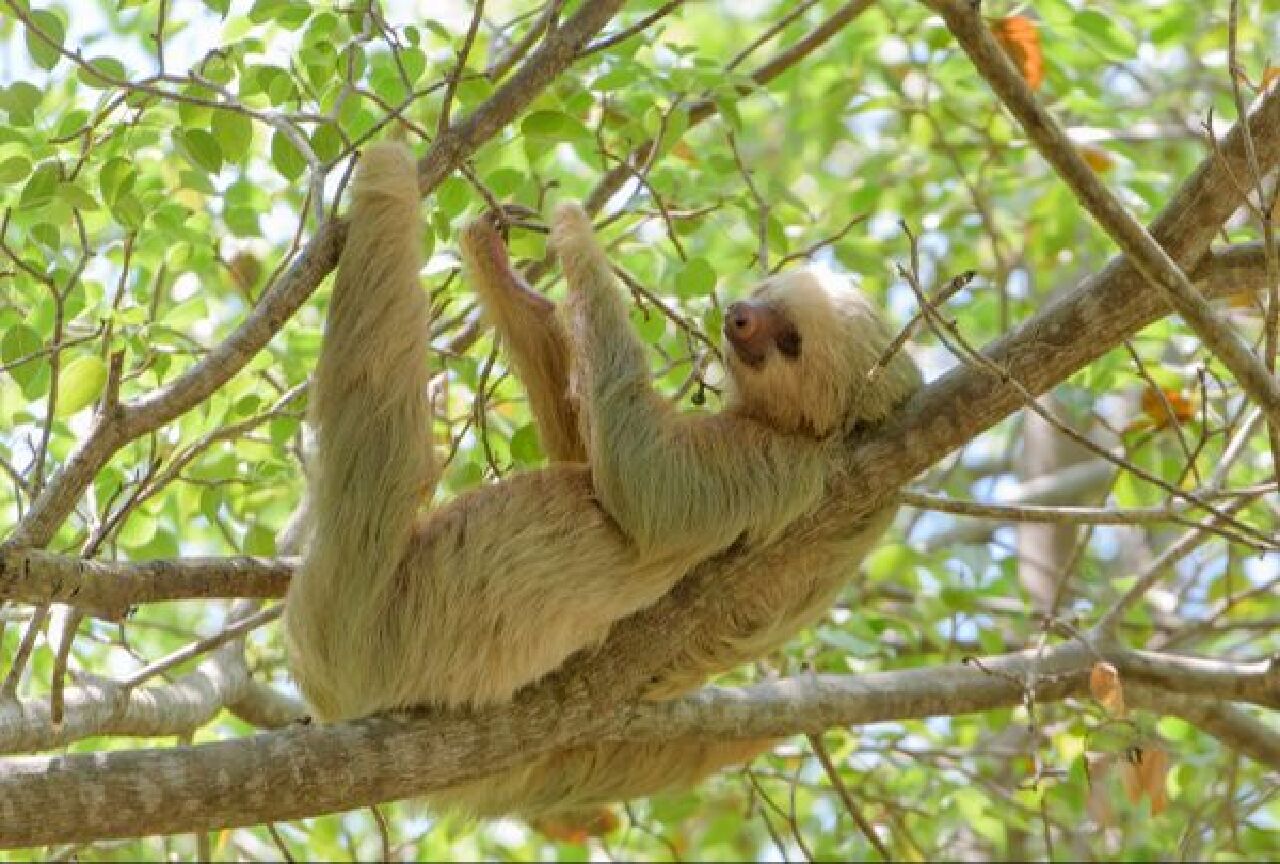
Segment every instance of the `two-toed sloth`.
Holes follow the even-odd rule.
[[[727,408],[715,414],[682,414],[654,391],[644,349],[631,328],[622,294],[582,208],[562,205],[553,217],[551,240],[569,287],[567,323],[514,273],[493,223],[481,219],[466,230],[461,243],[466,268],[525,388],[552,466],[509,476],[424,513],[439,475],[428,432],[428,299],[419,285],[419,203],[414,162],[404,147],[382,144],[364,154],[354,181],[349,232],[341,258],[310,402],[318,439],[310,485],[309,544],[287,598],[286,633],[292,671],[318,719],[339,720],[412,705],[481,706],[502,703],[579,651],[599,645],[614,623],[657,600],[694,567],[733,546],[779,545],[777,580],[718,637],[700,639],[671,666],[653,692],[666,697],[699,685],[707,676],[766,653],[819,616],[893,515],[882,511],[833,542],[787,549],[779,535],[820,501],[842,439],[853,426],[876,424],[920,385],[919,371],[902,351],[868,379],[892,338],[873,308],[853,287],[803,268],[771,277],[725,312],[726,363],[731,385]],[[691,784],[707,772],[753,755],[769,743],[677,740],[658,744],[602,743],[542,756],[515,770],[438,793],[431,800],[479,815],[515,814],[530,817],[582,812],[597,805]]]

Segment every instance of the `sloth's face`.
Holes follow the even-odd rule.
[[[846,430],[860,420],[877,420],[903,395],[917,385],[914,367],[903,357],[876,375],[876,385],[868,384],[867,375],[891,340],[872,306],[847,280],[811,269],[799,269],[772,276],[755,288],[749,299],[732,304],[726,311],[724,327],[726,366],[730,376],[735,404],[752,416],[783,432],[825,437]]]

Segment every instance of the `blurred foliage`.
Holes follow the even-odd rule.
[[[770,266],[805,256],[860,275],[863,287],[904,324],[916,302],[893,268],[909,252],[900,219],[920,238],[926,284],[973,268],[981,277],[946,306],[971,345],[984,345],[1105,264],[1113,250],[996,103],[940,22],[915,3],[878,4],[764,88],[749,88],[749,72],[813,29],[838,2],[689,2],[641,35],[587,56],[542,96],[423,204],[443,393],[437,441],[450,455],[443,496],[543,460],[520,390],[485,331],[467,339],[475,302],[457,271],[452,236],[492,198],[546,212],[549,200],[585,198],[602,175],[640,143],[661,135],[656,155],[608,206],[602,234],[637,285],[635,324],[651,348],[657,384],[684,404],[718,406],[720,309]],[[395,128],[423,153],[471,14],[466,2],[387,2],[376,26],[345,4],[263,0],[4,2],[0,19],[0,204],[6,253],[0,263],[0,538],[87,429],[113,354],[123,354],[122,398],[133,399],[173,381],[238,326],[343,183],[355,149]],[[828,732],[824,740],[855,799],[900,859],[1079,858],[1260,860],[1278,853],[1276,778],[1183,722],[1136,713],[1120,722],[1092,701],[1025,709]],[[195,410],[123,449],[100,474],[51,548],[129,560],[200,554],[276,554],[276,537],[300,498],[304,386],[320,346],[328,283],[240,373]],[[1044,99],[1131,211],[1148,221],[1209,149],[1202,126],[1211,116],[1220,135],[1235,112],[1227,66],[1227,3],[1046,0],[983,4],[992,20],[1028,17],[999,31]],[[516,823],[438,823],[412,805],[384,807],[398,859],[852,860],[873,857],[804,739],[793,739],[746,771],[730,772],[689,793],[633,803],[618,830],[587,845],[551,842]],[[906,512],[832,615],[777,656],[725,680],[810,669],[844,673],[924,666],[1039,644],[1043,627],[1020,583],[1012,529],[936,548],[925,541],[957,524],[944,514]],[[1129,460],[1188,489],[1212,474],[1242,416],[1240,393],[1177,319],[1164,319],[1054,391],[1072,425],[1091,434],[1111,432]],[[1277,564],[1215,538],[1169,576],[1158,616],[1141,607],[1126,619],[1127,640],[1227,658],[1265,657],[1279,650]],[[122,627],[86,619],[72,648],[72,670],[117,676],[218,629],[222,604],[177,602],[140,608]],[[1065,616],[1086,625],[1118,597],[1147,549],[1161,550],[1183,529],[1167,524],[1083,531]],[[981,436],[919,485],[957,497],[992,499],[1014,482],[1022,425],[1016,417]],[[299,859],[379,858],[385,851],[376,820],[368,811],[277,826],[279,840]],[[491,2],[452,104],[461,117],[494,92],[483,72],[542,12],[530,2]],[[1109,813],[1091,809],[1085,754],[1159,745],[1168,756],[1167,811],[1153,816],[1150,797],[1130,803],[1115,773],[1092,775]],[[1239,61],[1250,97],[1280,39],[1280,7],[1242,2]],[[80,861],[195,856],[190,836],[98,845],[77,851]],[[212,834],[216,859],[280,857],[267,829]],[[280,642],[272,628],[255,634],[248,651],[257,676],[287,687]],[[1236,487],[1265,481],[1269,458],[1258,434],[1224,479]],[[1163,503],[1162,490],[1122,473],[1107,500],[1125,508]],[[56,641],[38,640],[21,693],[47,693]],[[29,610],[7,607],[0,668],[10,667]],[[914,350],[932,378],[956,362],[927,332]],[[516,228],[510,244],[517,258],[540,259],[545,236]],[[1240,515],[1263,532],[1276,531],[1276,508],[1263,502]],[[196,740],[249,734],[247,726],[224,715]],[[1256,336],[1262,316],[1247,302],[1234,312],[1243,331]],[[706,98],[719,113],[688,131],[688,108]],[[70,751],[174,743],[89,739]],[[1231,241],[1258,236],[1243,218],[1228,226]],[[661,5],[630,2],[621,27]],[[798,13],[762,46],[753,40],[790,12]],[[164,68],[157,62],[157,16],[163,8]],[[24,8],[44,37],[14,19]]]

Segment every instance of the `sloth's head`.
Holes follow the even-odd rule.
[[[756,287],[749,299],[734,303],[726,310],[724,325],[726,365],[731,379],[731,406],[781,431],[825,437],[849,431],[856,425],[876,424],[922,384],[919,371],[905,350],[899,350],[869,381],[868,376],[894,338],[873,306],[847,279],[806,267],[771,276]]]

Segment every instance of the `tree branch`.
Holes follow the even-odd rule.
[[[0,598],[31,604],[53,602],[72,604],[89,611],[107,610],[117,616],[134,604],[175,600],[226,598],[282,598],[297,561],[292,558],[271,559],[248,557],[207,558],[185,558],[132,563],[95,561],[33,549],[0,549]]]
[[[979,14],[977,4],[960,0],[924,0],[927,6],[938,12],[979,71],[1005,106],[1018,119],[1033,144],[1149,284],[1155,285],[1200,337],[1205,346],[1224,363],[1250,397],[1264,409],[1272,429],[1280,430],[1280,383],[1227,320],[1214,311],[1167,251],[1133,218],[1088,165],[1056,120],[1043,108]],[[1251,147],[1245,150],[1246,160],[1253,155]]]
[[[1280,735],[1269,725],[1257,719],[1238,706],[1222,701],[1215,696],[1203,697],[1169,693],[1149,686],[1125,686],[1126,698],[1133,697],[1135,704],[1158,713],[1177,716],[1215,737],[1226,746],[1276,770],[1280,770]]]
[[[243,644],[238,640],[213,653],[194,670],[173,683],[132,689],[105,682],[86,683],[66,690],[62,722],[52,723],[48,698],[0,700],[0,753],[20,753],[51,749],[96,735],[151,737],[189,733],[209,722],[229,703],[238,702],[252,682],[243,657]]]
[[[311,816],[422,794],[507,768],[521,760],[549,750],[597,740],[657,741],[673,737],[752,738],[819,732],[830,727],[968,713],[1022,704],[1031,687],[1039,704],[1087,693],[1087,673],[1099,654],[1075,641],[1050,648],[994,657],[982,662],[851,676],[805,676],[738,690],[710,688],[682,700],[594,707],[585,699],[567,699],[555,704],[523,699],[510,709],[495,708],[464,717],[424,713],[409,719],[382,717],[325,726],[299,726],[234,741],[184,747],[9,760],[0,767],[0,847],[15,848],[54,842],[77,843],[106,838],[210,830]],[[1126,681],[1199,696],[1250,693],[1275,673],[1256,664],[1215,664],[1210,677],[1199,676],[1191,687],[1184,673],[1198,668],[1199,660],[1154,656],[1118,649],[1103,653]],[[1277,681],[1271,680],[1271,698],[1280,696]]]

